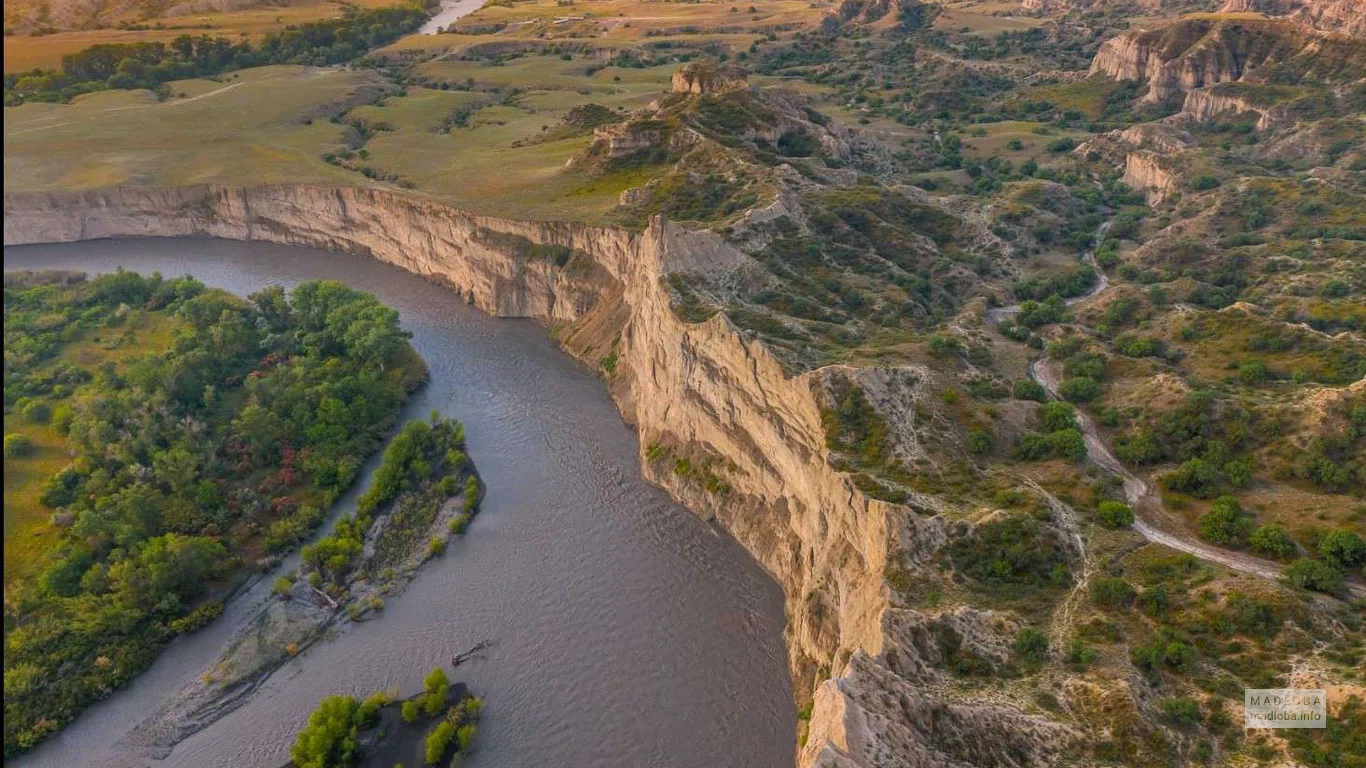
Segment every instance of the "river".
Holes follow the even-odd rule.
[[[428,19],[419,30],[418,34],[428,35],[439,34],[442,29],[456,21],[460,18],[480,9],[484,4],[486,0],[442,0],[439,10]]]
[[[431,372],[431,383],[414,397],[406,416],[419,417],[434,409],[466,423],[470,453],[488,486],[488,496],[469,534],[423,568],[418,578],[372,622],[348,624],[280,669],[243,706],[177,745],[164,759],[151,759],[130,731],[216,658],[236,627],[269,592],[269,578],[231,602],[224,616],[198,633],[178,640],[128,688],[94,707],[32,753],[9,763],[21,768],[99,766],[275,768],[285,762],[292,738],[320,697],[340,693],[363,694],[397,685],[411,694],[425,672],[487,637],[496,642],[483,659],[462,665],[455,674],[488,701],[470,765],[476,768],[624,766],[772,767],[793,765],[795,715],[782,635],[784,623],[781,590],[739,545],[644,482],[637,467],[638,444],[597,378],[556,349],[543,328],[529,321],[489,318],[440,287],[376,261],[304,248],[206,239],[142,239],[4,248],[5,269],[63,268],[102,273],[120,267],[175,276],[186,274],[243,296],[267,285],[333,278],[374,294],[397,310]]]

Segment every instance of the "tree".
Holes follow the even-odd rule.
[[[33,452],[33,441],[26,435],[18,433],[4,435],[4,458],[22,458],[30,456]]]
[[[1039,409],[1039,414],[1046,431],[1051,432],[1067,429],[1077,429],[1075,414],[1075,409],[1070,403],[1054,401],[1042,405]]]
[[[404,701],[400,708],[401,717],[405,722],[411,724],[417,721],[421,713],[421,707],[416,699]]]
[[[1013,389],[1013,395],[1016,399],[1027,400],[1031,400],[1042,402],[1046,399],[1046,393],[1042,385],[1029,379],[1022,379],[1014,382]]]
[[[1257,359],[1250,359],[1242,362],[1238,368],[1238,376],[1239,380],[1246,384],[1258,384],[1266,381],[1269,377],[1269,372],[1265,363]]]
[[[1099,393],[1099,385],[1096,380],[1088,376],[1077,376],[1063,382],[1059,389],[1060,394],[1069,401],[1078,402],[1086,402],[1095,398]]]
[[[1113,529],[1126,528],[1132,525],[1134,519],[1134,515],[1129,505],[1115,501],[1106,500],[1099,503],[1097,511],[1099,521],[1104,527]]]
[[[1048,645],[1048,639],[1046,634],[1034,628],[1026,627],[1020,631],[1015,640],[1013,646],[1015,653],[1025,660],[1032,663],[1041,663],[1047,659]]]
[[[1253,520],[1244,513],[1238,501],[1230,496],[1222,496],[1215,501],[1210,510],[1199,518],[1197,525],[1201,536],[1212,543],[1237,547],[1244,544],[1253,527]]]
[[[1321,560],[1300,557],[1285,570],[1284,577],[1287,583],[1299,588],[1328,593],[1336,593],[1341,591],[1344,585],[1344,579],[1341,572]]]
[[[1366,541],[1352,531],[1345,529],[1337,529],[1327,534],[1319,541],[1318,548],[1320,554],[1327,563],[1339,569],[1349,569],[1366,564]]]
[[[1294,542],[1283,527],[1272,524],[1258,526],[1249,537],[1249,545],[1252,551],[1265,555],[1280,558],[1286,558],[1295,553],[1296,547]]]
[[[331,696],[322,700],[316,710],[310,715],[307,725],[299,734],[290,752],[291,761],[295,768],[346,768],[355,764],[357,753],[356,741],[360,703],[354,696]]]
[[[440,762],[451,743],[457,737],[457,728],[447,720],[441,720],[426,737],[424,746],[425,762],[430,765]]]

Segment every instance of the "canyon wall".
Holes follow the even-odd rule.
[[[447,284],[476,306],[494,315],[532,317],[558,327],[567,349],[593,361],[610,349],[618,358],[608,384],[625,418],[639,428],[644,472],[694,511],[719,521],[774,577],[785,590],[790,660],[798,706],[811,704],[808,736],[798,758],[802,766],[1044,766],[1053,763],[1073,735],[1067,728],[1008,704],[944,699],[931,692],[937,673],[936,627],[947,626],[989,656],[1015,630],[1006,620],[969,609],[934,617],[896,607],[883,575],[891,557],[927,566],[948,535],[946,518],[916,514],[906,507],[869,499],[828,462],[818,396],[825,371],[788,376],[760,342],[741,334],[722,313],[696,325],[683,322],[672,312],[665,277],[675,271],[725,272],[749,258],[710,232],[690,232],[655,220],[644,233],[575,224],[513,221],[468,214],[422,198],[372,189],[290,186],[239,188],[205,186],[168,189],[118,188],[85,192],[6,194],[4,243],[13,244],[134,236],[208,236],[310,246],[370,256]],[[726,493],[717,493],[647,461],[652,444],[723,459]]]
[[[1219,10],[1223,13],[1255,12],[1278,17],[1287,17],[1307,26],[1326,32],[1362,37],[1366,37],[1366,4],[1358,0],[1227,0]]]
[[[1187,19],[1147,29],[1131,29],[1104,42],[1093,59],[1090,72],[1103,74],[1113,79],[1142,81],[1148,84],[1142,102],[1157,103],[1187,92],[1219,83],[1240,81],[1257,68],[1312,53],[1301,28],[1294,25],[1265,21],[1217,21],[1205,19]]]

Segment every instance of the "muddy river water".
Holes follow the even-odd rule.
[[[796,724],[782,638],[784,622],[780,589],[734,541],[644,482],[637,467],[638,445],[597,378],[555,348],[543,328],[528,321],[489,318],[440,287],[376,261],[296,247],[201,239],[145,239],[4,248],[5,269],[61,268],[100,272],[122,267],[172,276],[186,274],[241,295],[268,285],[332,278],[373,293],[398,311],[431,372],[431,382],[411,401],[408,418],[435,410],[460,418],[467,425],[469,450],[489,487],[483,510],[467,536],[434,561],[375,620],[343,627],[278,670],[245,704],[177,745],[164,759],[153,759],[132,731],[213,661],[254,606],[268,598],[270,578],[232,600],[224,616],[197,634],[178,640],[133,685],[90,709],[58,735],[13,764],[20,767],[155,766],[274,768],[286,762],[293,736],[320,697],[340,693],[364,694],[397,685],[413,693],[425,672],[485,638],[495,642],[484,658],[464,665],[454,675],[488,700],[471,765],[475,768],[791,766]]]

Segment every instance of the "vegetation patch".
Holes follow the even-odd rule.
[[[33,273],[5,278],[6,410],[49,421],[74,458],[44,481],[38,498],[59,530],[37,578],[7,586],[5,751],[9,755],[25,750],[69,721],[87,704],[128,683],[177,632],[192,630],[214,615],[211,606],[263,551],[270,527],[285,519],[300,519],[298,534],[321,521],[320,513],[351,483],[408,396],[426,377],[426,368],[407,343],[396,313],[373,298],[333,282],[303,283],[288,294],[274,286],[242,300],[188,278],[169,280],[122,271],[89,280]],[[155,351],[140,348],[123,330],[142,328],[144,316],[174,319],[172,341]],[[124,358],[82,365],[81,346],[98,338],[125,349]]]

